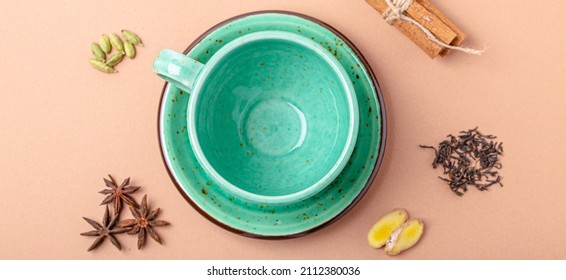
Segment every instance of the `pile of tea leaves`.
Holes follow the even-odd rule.
[[[435,156],[431,166],[435,169],[440,165],[443,169],[444,177],[439,176],[440,179],[446,182],[454,193],[460,196],[466,192],[469,186],[473,186],[482,191],[486,191],[491,186],[496,184],[503,186],[501,182],[501,177],[498,172],[502,167],[500,157],[503,153],[503,147],[501,142],[495,142],[496,136],[483,134],[476,128],[465,131],[461,131],[457,136],[452,135],[448,135],[446,140],[439,143],[437,148],[432,146],[420,145],[420,147],[434,150]]]

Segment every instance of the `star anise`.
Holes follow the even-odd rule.
[[[154,229],[153,227],[160,227],[169,225],[169,223],[165,221],[155,219],[159,212],[161,208],[158,208],[150,212],[147,203],[147,195],[144,195],[141,204],[141,208],[136,208],[131,205],[128,206],[130,210],[135,219],[127,219],[120,222],[117,226],[124,227],[134,227],[127,234],[138,234],[138,249],[140,249],[144,246],[147,234],[160,244],[162,244],[160,237]]]
[[[112,235],[125,232],[131,230],[131,227],[114,227],[120,215],[115,214],[112,220],[108,219],[110,218],[108,205],[106,207],[105,213],[101,224],[89,218],[83,217],[89,224],[95,228],[95,230],[87,232],[82,233],[79,235],[86,236],[97,236],[97,239],[93,243],[86,251],[90,251],[96,248],[103,242],[105,238],[108,238],[115,247],[121,250],[121,246],[117,239]]]
[[[135,200],[129,195],[135,192],[141,187],[137,186],[128,186],[130,182],[130,178],[125,179],[121,185],[119,186],[111,175],[108,175],[111,180],[104,179],[105,184],[109,189],[105,189],[99,192],[108,196],[102,201],[101,205],[108,204],[114,201],[114,213],[120,213],[122,206],[122,201],[127,204],[132,206],[139,207]]]

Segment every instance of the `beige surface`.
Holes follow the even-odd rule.
[[[288,1],[191,1],[175,1],[98,1],[86,3],[75,1],[0,1],[0,208],[2,229],[0,233],[0,258],[106,259],[111,258],[146,259],[207,258],[248,259],[310,258],[381,259],[388,257],[366,245],[366,232],[381,214],[398,207],[407,208],[411,216],[424,219],[427,227],[424,237],[416,247],[395,258],[402,259],[516,259],[566,259],[566,187],[564,182],[566,98],[566,36],[566,1],[552,0],[544,4],[539,1],[439,0],[433,2],[469,35],[465,45],[481,47],[486,42],[489,50],[481,57],[456,54],[431,60],[399,32],[384,23],[373,9],[362,0]],[[156,114],[163,82],[151,73],[152,59],[162,47],[182,50],[200,34],[216,23],[241,13],[266,9],[283,9],[311,15],[332,25],[350,38],[369,60],[382,87],[387,106],[388,138],[385,159],[372,188],[358,206],[340,221],[305,238],[283,241],[254,240],[238,236],[213,225],[191,208],[173,186],[161,160],[156,132]],[[454,196],[436,177],[440,171],[430,169],[431,153],[418,149],[417,144],[437,144],[446,134],[477,126],[485,132],[496,134],[506,144],[503,162],[504,188],[493,187],[487,194],[472,189],[463,197]],[[101,218],[102,177],[111,172],[120,180],[129,175],[148,194],[152,205],[162,207],[161,217],[174,225],[159,230],[165,245],[149,240],[145,249],[137,251],[134,238],[119,237],[126,250],[119,252],[107,241],[92,254],[85,251],[93,240],[78,234],[91,228],[80,217]],[[146,43],[134,61],[127,61],[119,66],[120,74],[105,75],[90,68],[87,61],[90,56],[89,43],[103,33],[118,32],[122,27],[137,31]]]

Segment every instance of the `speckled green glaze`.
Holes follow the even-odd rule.
[[[228,43],[212,56],[205,65],[183,54],[167,50],[161,51],[154,62],[154,72],[185,92],[190,93],[187,124],[192,151],[202,167],[213,181],[228,192],[249,202],[273,205],[289,204],[308,198],[324,188],[338,176],[348,161],[355,145],[359,123],[358,105],[354,88],[346,71],[335,57],[319,44],[306,37],[291,32],[277,31],[259,31],[236,38]]]
[[[359,105],[359,128],[357,142],[351,157],[340,175],[325,189],[306,200],[292,204],[272,206],[250,203],[230,195],[219,188],[205,173],[191,151],[187,131],[186,113],[189,95],[172,86],[166,86],[160,110],[160,138],[164,155],[170,172],[182,190],[195,206],[218,223],[250,236],[261,237],[273,237],[298,236],[302,233],[309,232],[338,216],[353,203],[364,189],[372,173],[382,145],[382,112],[372,80],[360,59],[336,34],[318,24],[301,17],[287,14],[265,13],[240,18],[219,27],[213,31],[189,51],[189,56],[204,63],[223,45],[244,34],[262,30],[281,30],[303,35],[319,43],[339,60],[348,73],[355,89]]]

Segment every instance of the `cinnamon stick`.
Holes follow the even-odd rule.
[[[452,42],[450,45],[457,46],[461,46],[465,39],[466,35],[458,26],[451,21],[443,14],[431,4],[429,0],[414,0],[420,4],[433,14],[439,19],[447,26],[457,34],[456,38]],[[440,52],[440,56],[444,56],[449,53],[450,49],[445,49]]]
[[[415,0],[406,11],[407,15],[424,26],[429,30],[441,41],[446,44],[456,46],[460,46],[464,40],[466,35],[453,23],[427,0]],[[423,32],[420,28],[413,24],[408,22],[397,20],[392,24],[408,37],[428,55],[432,58],[438,55],[445,56],[449,50],[431,41]],[[389,8],[385,0],[365,0],[382,15]]]

